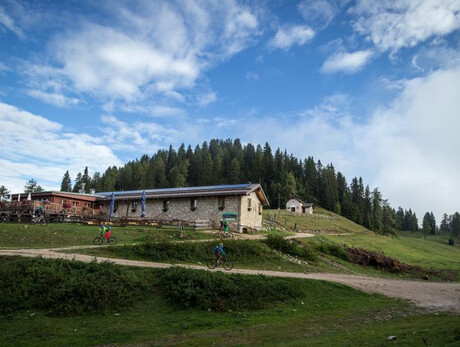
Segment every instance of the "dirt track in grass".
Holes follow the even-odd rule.
[[[228,273],[234,273],[250,275],[262,274],[267,276],[300,278],[329,281],[344,284],[365,292],[379,294],[409,301],[422,308],[434,311],[448,311],[460,314],[460,283],[447,283],[388,279],[357,275],[322,273],[297,273],[262,270],[252,270],[235,268]],[[39,257],[53,259],[63,259],[90,262],[95,260],[99,262],[107,261],[118,265],[157,268],[167,268],[173,266],[178,266],[191,269],[198,269],[212,271],[226,271],[221,269],[213,270],[209,270],[206,266],[192,265],[175,265],[167,263],[162,263],[100,257],[96,257],[75,253],[59,253],[62,251],[74,250],[80,248],[90,248],[87,246],[82,247],[68,247],[48,249],[6,249],[0,250],[0,255],[9,256]]]

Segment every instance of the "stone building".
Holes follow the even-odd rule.
[[[269,204],[260,184],[239,184],[237,185],[228,185],[193,187],[143,190],[96,193],[99,197],[97,202],[101,204],[105,213],[110,214],[110,206],[113,198],[113,218],[166,221],[177,220],[188,222],[208,222],[211,227],[218,229],[223,213],[232,213],[236,218],[230,224],[230,229],[242,232],[249,229],[262,229],[262,207]],[[145,210],[142,209],[142,197],[145,193]]]
[[[295,197],[292,197],[286,204],[286,210],[292,212],[302,214],[313,214],[313,203],[306,203],[299,199]]]

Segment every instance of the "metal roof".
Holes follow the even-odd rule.
[[[252,192],[256,192],[259,198],[264,205],[268,205],[268,200],[260,185],[261,184],[255,184],[245,183],[247,184],[224,185],[191,187],[171,188],[136,190],[126,191],[104,192],[99,192],[95,194],[105,200],[107,200],[114,194],[116,200],[131,200],[140,199],[144,191],[145,191],[147,199],[162,198],[179,198],[188,197],[211,196],[247,195]]]
[[[177,193],[181,192],[200,191],[209,190],[232,189],[245,189],[252,185],[249,183],[245,184],[227,185],[204,186],[190,187],[168,188],[153,189],[137,190],[124,191],[106,192],[98,192],[97,195],[102,196],[110,196],[114,192],[117,196],[127,194],[127,195],[134,194],[142,193],[144,191],[148,194],[166,193],[173,192],[177,192]]]

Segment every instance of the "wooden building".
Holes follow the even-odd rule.
[[[84,209],[95,209],[99,206],[96,203],[96,194],[86,194],[69,192],[53,191],[43,191],[41,192],[36,192],[30,193],[30,200],[29,199],[29,193],[12,194],[11,202],[16,202],[20,204],[27,204],[29,201],[42,203],[46,209],[56,211],[61,210],[74,211],[78,213]],[[32,204],[36,205],[37,203]]]

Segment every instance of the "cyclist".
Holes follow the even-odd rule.
[[[43,206],[41,206],[37,207],[34,211],[35,218],[36,217],[38,217],[44,213],[43,208]]]
[[[106,240],[109,240],[111,235],[111,227],[103,224],[101,224],[102,233],[104,233],[104,236]]]
[[[226,256],[226,253],[223,248],[223,243],[221,243],[215,247],[213,251],[213,252],[216,257],[216,262],[217,266],[219,265],[221,261],[223,256]]]

